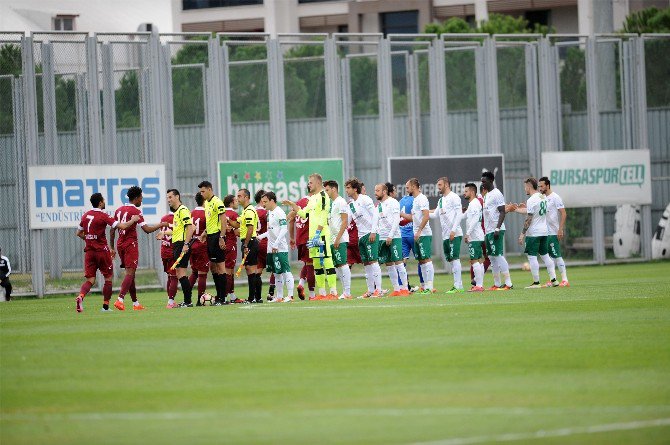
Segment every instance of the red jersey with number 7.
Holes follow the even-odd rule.
[[[106,237],[106,232],[107,226],[116,227],[119,223],[103,210],[97,208],[88,211],[83,215],[78,228],[84,232],[85,246],[84,251],[110,251]]]
[[[114,215],[116,221],[120,223],[124,223],[130,220],[135,215],[140,217],[139,221],[135,224],[133,224],[128,228],[123,230],[119,230],[119,237],[116,245],[124,245],[129,242],[136,242],[138,237],[136,228],[144,226],[146,224],[143,217],[141,210],[133,204],[125,204],[117,209]]]

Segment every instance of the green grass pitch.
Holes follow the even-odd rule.
[[[514,271],[515,291],[474,294],[419,296],[365,300],[309,302],[166,310],[163,292],[140,294],[147,311],[100,313],[101,296],[89,295],[83,315],[74,311],[74,297],[15,301],[0,305],[0,444],[215,444],[305,444],[338,443],[383,444],[428,443],[453,445],[496,442],[554,444],[645,444],[670,442],[670,262],[642,264],[569,269],[572,288],[523,290],[531,280],[528,272]],[[436,286],[443,291],[450,287],[451,276],[438,276]],[[353,292],[362,293],[364,282],[358,279]]]

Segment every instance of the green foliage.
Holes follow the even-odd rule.
[[[120,80],[119,86],[115,93],[116,117],[116,122],[117,128],[139,128],[141,119],[140,114],[140,108],[139,87],[137,73],[134,71],[129,71],[124,74]]]
[[[667,8],[660,10],[654,7],[651,7],[628,15],[624,23],[623,32],[628,33],[670,33],[670,8]]]
[[[13,133],[13,111],[12,88],[10,79],[5,78],[0,81],[0,134],[8,134]],[[19,45],[13,44],[6,44],[0,47],[0,75],[11,75],[16,76],[20,75],[22,70],[21,49]]]

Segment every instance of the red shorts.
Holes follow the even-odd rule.
[[[265,238],[260,241],[259,246],[257,266],[260,271],[264,270],[267,264],[267,246],[268,242],[267,238]]]
[[[358,243],[352,244],[350,242],[347,246],[347,264],[351,265],[363,263],[360,255],[360,251],[358,247]]]
[[[235,268],[237,257],[237,248],[235,244],[230,245],[226,245],[225,256],[225,268],[231,270]]]
[[[307,264],[312,264],[312,259],[309,254],[309,249],[306,244],[298,244],[297,247],[298,259],[303,262]]]
[[[117,253],[121,263],[120,268],[128,268],[137,269],[138,265],[139,255],[139,249],[136,241],[121,245],[117,245]]]
[[[110,252],[108,251],[86,251],[84,259],[84,269],[85,277],[88,278],[95,277],[98,269],[106,279],[111,277],[113,272],[113,264]]]
[[[200,272],[205,272],[209,271],[210,264],[209,261],[208,249],[207,244],[200,242],[196,242],[192,244],[191,250],[190,263],[193,270]]]
[[[176,269],[169,270],[174,262],[171,258],[162,258],[162,261],[165,274],[166,273],[169,275],[176,276]]]

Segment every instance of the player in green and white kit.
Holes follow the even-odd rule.
[[[561,254],[560,243],[564,236],[564,231],[567,214],[561,197],[556,193],[552,191],[550,182],[548,177],[542,177],[539,181],[539,186],[538,190],[546,196],[547,200],[548,251],[550,256],[554,261],[563,278],[558,286],[565,287],[569,287],[569,283],[567,275],[566,266]]]
[[[375,187],[375,196],[379,202],[377,206],[378,220],[376,231],[379,238],[379,246],[378,253],[379,263],[385,263],[394,291],[390,296],[404,296],[410,294],[407,284],[407,276],[402,257],[402,242],[399,223],[400,223],[400,207],[399,203],[396,199],[389,196],[388,191],[388,186],[385,184],[377,184]]]
[[[381,289],[382,280],[381,277],[381,270],[378,261],[379,240],[375,231],[377,226],[378,213],[372,200],[370,197],[362,193],[363,184],[356,178],[351,178],[345,182],[345,191],[348,197],[352,200],[349,204],[351,215],[357,226],[359,238],[358,245],[362,262],[363,262],[365,269],[366,280],[368,291],[358,298],[379,297],[383,295]]]
[[[427,198],[421,191],[419,182],[417,178],[410,178],[406,184],[406,189],[414,198],[412,206],[411,214],[401,213],[400,216],[413,222],[414,241],[414,257],[418,260],[424,279],[425,289],[416,293],[420,294],[431,294],[437,291],[433,288],[434,274],[434,267],[432,261],[432,232],[429,222],[430,217],[429,202]]]
[[[349,222],[349,208],[347,203],[339,194],[339,184],[334,180],[329,180],[324,182],[324,188],[331,200],[331,208],[329,218],[329,224],[331,235],[331,249],[333,253],[333,261],[337,275],[341,282],[343,287],[343,293],[337,298],[342,299],[351,299],[351,271],[347,262],[347,251],[349,240],[349,235],[347,229]]]
[[[484,232],[481,225],[483,214],[483,208],[477,196],[477,186],[473,183],[469,183],[465,185],[464,197],[470,202],[465,213],[466,222],[465,241],[468,245],[469,255],[475,278],[475,285],[469,290],[472,292],[479,292],[484,290],[483,285],[483,280],[485,272],[483,261],[484,259],[482,245],[484,241]]]
[[[267,231],[257,237],[260,239],[268,237],[267,250],[267,270],[275,275],[275,288],[276,296],[270,301],[275,302],[293,302],[294,278],[291,272],[288,253],[288,232],[287,217],[285,211],[277,205],[275,192],[266,192],[261,199],[261,205],[268,211],[267,218]],[[283,287],[285,283],[287,290],[287,294],[285,298],[283,295]]]
[[[547,201],[545,196],[538,191],[538,183],[536,179],[532,177],[524,180],[524,186],[526,194],[530,196],[526,203],[525,207],[517,205],[516,212],[527,214],[522,231],[519,237],[519,244],[525,245],[525,252],[528,256],[533,282],[527,289],[532,288],[541,288],[537,256],[540,255],[546,267],[552,283],[558,284],[556,281],[555,266],[548,254],[547,235],[548,230],[547,225]]]
[[[482,186],[487,192],[484,196],[483,212],[485,229],[485,240],[487,247],[487,251],[493,271],[494,285],[488,290],[511,290],[513,287],[509,271],[509,266],[504,256],[504,241],[505,227],[504,222],[506,211],[504,196],[494,185],[495,178],[492,172],[487,171],[483,173],[481,178]],[[501,274],[505,283],[503,287],[501,281]]]
[[[316,283],[319,289],[319,294],[316,299],[323,300],[337,299],[336,274],[332,258],[329,219],[331,200],[323,188],[323,181],[321,175],[314,173],[309,176],[308,187],[311,194],[307,206],[302,209],[292,201],[283,201],[283,204],[290,206],[295,213],[302,218],[306,218],[309,213],[309,239],[308,244],[310,257],[313,259]],[[326,295],[326,283],[330,289],[330,293]]]
[[[463,216],[461,198],[451,190],[448,177],[442,177],[437,182],[437,187],[442,195],[438,201],[437,208],[431,211],[431,219],[439,219],[442,230],[443,250],[447,261],[451,263],[454,282],[453,287],[445,293],[452,294],[460,292],[464,292],[461,274],[462,269],[460,259],[460,251],[463,234],[461,226],[461,220]]]

